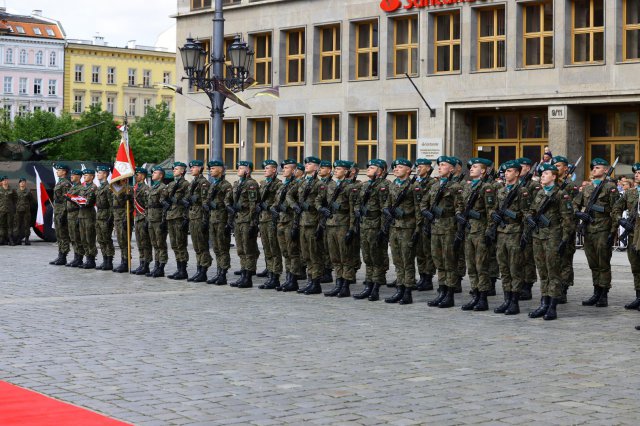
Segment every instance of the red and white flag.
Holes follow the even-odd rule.
[[[45,205],[49,200],[49,196],[36,168],[34,167],[36,178],[37,203],[37,213],[35,223],[35,227],[42,233],[44,233],[44,213],[46,209]]]
[[[111,185],[118,193],[121,188],[120,180],[121,181],[129,178],[135,175],[135,160],[131,149],[129,145],[127,124],[124,124],[118,128],[122,132],[122,136],[118,150],[111,178]]]

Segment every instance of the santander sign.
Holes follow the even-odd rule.
[[[390,13],[402,8],[406,9],[419,8],[424,8],[436,6],[447,6],[462,3],[471,3],[477,0],[380,0],[380,8],[385,12]]]

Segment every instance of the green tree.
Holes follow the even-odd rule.
[[[138,164],[149,163],[158,163],[163,161],[174,154],[175,141],[175,117],[170,111],[165,103],[161,103],[156,106],[148,108],[145,115],[130,125],[129,134],[129,140],[135,159]]]
[[[92,106],[84,111],[76,122],[76,128],[80,128],[103,122],[103,124],[94,128],[73,136],[76,148],[80,150],[75,152],[75,160],[90,160],[102,162],[113,162],[117,151],[112,147],[120,137],[113,115],[109,112],[101,110],[100,106]]]

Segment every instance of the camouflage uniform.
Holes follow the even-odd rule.
[[[209,206],[209,239],[213,246],[213,251],[215,256],[217,268],[226,271],[230,268],[230,235],[225,229],[228,218],[228,214],[225,203],[225,198],[231,194],[232,190],[232,185],[222,176],[221,178],[212,180],[206,200]]]
[[[153,273],[147,275],[150,276],[164,276],[164,266],[168,262],[167,241],[167,225],[163,218],[163,202],[166,203],[167,191],[167,186],[160,181],[152,181],[150,188],[147,192],[146,209],[149,237],[154,254],[154,259],[156,263]]]
[[[111,209],[113,194],[109,184],[106,180],[100,183],[100,185],[96,190],[96,205],[97,209],[96,222],[96,236],[101,252],[104,257],[109,257],[112,261],[115,251],[112,236],[114,221]],[[107,267],[103,264],[105,268]]]
[[[639,207],[639,196],[638,191],[640,187],[634,187],[625,191],[614,206],[613,213],[614,223],[617,224],[622,217],[624,211],[628,211],[629,215],[628,220],[635,220],[634,229],[627,235],[627,255],[630,265],[633,277],[634,289],[638,297],[640,297],[640,253],[636,250],[637,242],[635,236],[639,234],[637,230],[640,225],[640,221],[637,219]]]
[[[234,182],[232,191],[227,194],[225,201],[226,206],[232,206],[236,214],[234,222],[234,231],[237,253],[240,259],[241,270],[246,274],[248,278],[256,273],[257,260],[260,254],[257,243],[257,239],[258,227],[256,209],[258,203],[259,183],[249,176]]]
[[[199,175],[189,184],[188,199],[190,204],[188,213],[189,221],[189,229],[193,246],[196,256],[198,271],[203,270],[205,275],[207,269],[211,266],[212,260],[209,249],[208,221],[209,219],[203,207],[203,201],[207,199],[210,186],[209,181],[203,175]]]
[[[23,238],[27,244],[30,233],[34,221],[31,212],[32,208],[36,205],[36,201],[34,195],[29,189],[25,188],[24,190],[18,188],[15,193],[15,206],[14,229],[13,234],[18,245]]]
[[[53,191],[54,213],[54,221],[56,238],[59,252],[65,256],[70,251],[70,240],[68,224],[68,217],[66,207],[67,202],[65,196],[71,189],[72,185],[70,181],[67,177],[58,178],[58,181],[54,187]]]
[[[330,274],[330,272],[333,268],[333,263],[329,251],[328,234],[325,232],[323,236],[323,248],[322,252],[323,256],[323,275]],[[331,175],[327,177],[318,179],[322,182],[327,186],[330,182],[334,182]],[[332,281],[327,280],[328,283]],[[327,207],[326,205],[322,207]]]
[[[348,266],[350,269],[349,275],[353,275],[355,283],[355,277],[362,264],[362,261],[360,253],[360,235],[354,232],[355,226],[355,212],[354,207],[356,204],[364,182],[359,181],[355,181],[351,180],[349,202],[351,206],[350,225],[349,229],[352,233],[353,236],[350,243],[347,245],[350,253],[347,259]]]
[[[566,302],[566,296],[568,288],[574,285],[574,275],[573,260],[576,250],[576,234],[574,232],[567,242],[567,246],[564,253],[561,257],[561,281],[563,288],[562,302]],[[564,190],[570,196],[573,201],[580,192],[578,187],[569,183]],[[562,181],[559,181],[559,185],[562,185]]]
[[[533,251],[533,242],[531,239],[523,251],[524,260],[523,283],[523,288],[526,284],[527,289],[525,291],[527,300],[534,283],[537,281],[535,259]],[[524,187],[530,196],[528,198],[531,203],[536,193],[541,188],[538,182],[532,180]]]
[[[168,184],[167,189],[169,200],[171,204],[166,213],[166,217],[171,247],[174,252],[177,262],[185,262],[185,269],[189,259],[189,255],[187,249],[188,237],[187,233],[188,229],[186,222],[187,214],[186,209],[182,200],[188,197],[189,183],[181,176]]]
[[[285,180],[283,184],[279,186],[278,190],[275,195],[275,202],[273,208],[278,212],[277,233],[277,238],[280,251],[284,259],[284,267],[287,274],[287,281],[285,284],[295,281],[295,277],[302,275],[304,272],[301,262],[299,242],[299,238],[291,238],[292,221],[294,213],[291,207],[287,201],[287,196],[290,192],[296,194],[298,186],[301,181],[291,177]]]
[[[74,202],[67,200],[66,204],[67,216],[69,235],[74,254],[80,260],[86,254],[85,249],[81,241],[79,215],[80,207]],[[83,189],[82,183],[74,183],[68,192],[70,195],[80,195]]]
[[[85,205],[81,207],[78,213],[79,227],[79,233],[84,253],[88,261],[82,266],[88,269],[95,268],[95,258],[97,254],[96,239],[96,227],[95,229],[96,213],[95,207],[96,199],[96,192],[97,188],[95,184],[91,183],[80,185],[79,195],[85,197],[87,201]]]
[[[116,270],[123,272],[127,271],[129,266],[129,243],[134,225],[133,212],[134,210],[132,201],[129,206],[129,221],[127,224],[127,200],[132,200],[132,191],[127,183],[118,193],[113,193],[112,204],[112,212],[114,219],[114,226],[117,240],[121,255],[121,264]]]
[[[269,208],[275,203],[277,193],[282,183],[280,180],[274,177],[264,179],[261,184],[259,190],[259,198],[262,202],[260,206],[259,223],[260,236],[262,243],[267,271],[279,277],[282,272],[282,255],[279,248],[276,229],[273,225],[272,215]]]
[[[13,213],[15,206],[15,200],[16,194],[13,189],[5,189],[0,186],[0,243],[5,243],[10,241],[12,229],[13,229]]]
[[[134,194],[135,224],[136,243],[138,247],[139,257],[141,262],[145,262],[147,266],[139,269],[148,269],[148,265],[152,260],[152,249],[149,231],[149,225],[147,219],[147,203],[149,187],[144,181],[134,185],[133,194]]]
[[[416,254],[418,271],[421,276],[425,275],[430,276],[435,275],[436,271],[435,266],[431,252],[431,236],[421,231],[416,250]],[[428,176],[423,178],[418,178],[416,182],[420,185],[423,194],[428,194],[431,188],[438,180]]]

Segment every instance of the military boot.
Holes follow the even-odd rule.
[[[0,239],[0,246],[8,245],[7,244],[7,240],[5,239]]]
[[[195,283],[207,282],[207,275],[208,267],[202,266],[201,266],[199,274],[196,277],[193,281]]]
[[[309,295],[320,294],[322,293],[322,289],[320,281],[320,278],[316,278],[312,280],[312,283],[311,288],[304,292],[305,295]]]
[[[479,301],[480,295],[480,293],[478,289],[472,289],[472,299],[467,303],[461,306],[461,310],[466,311],[473,310]]]
[[[543,317],[544,320],[553,320],[557,319],[557,309],[556,311],[557,303],[557,299],[553,297],[550,301],[549,307]]]
[[[227,276],[226,278],[227,273],[227,269],[221,268],[219,277],[217,279],[215,283],[217,285],[226,285],[227,283]]]
[[[272,280],[268,287],[265,288],[268,289],[275,289],[278,287],[280,287],[280,281],[279,279],[280,275],[278,274],[272,273]]]
[[[13,237],[11,236],[9,236],[8,241],[8,245],[11,246],[15,246],[16,244]]]
[[[598,301],[600,297],[602,292],[602,288],[598,286],[594,285],[594,292],[592,296],[588,299],[582,301],[582,305],[585,306],[594,306]]]
[[[370,294],[369,295],[367,299],[370,301],[378,301],[379,299],[379,290],[381,286],[381,284],[374,283]]]
[[[165,273],[164,274],[165,263],[159,263],[159,265],[157,269],[155,269],[152,275],[153,278],[164,277]]]
[[[220,275],[221,268],[217,266],[216,271],[216,275],[206,281],[208,285],[209,284],[215,284],[218,279]]]
[[[439,304],[445,296],[447,287],[444,285],[439,285],[436,298],[429,301],[428,301],[427,305],[433,307],[438,306]]]
[[[293,292],[293,291],[297,292],[299,289],[298,281],[297,280],[297,276],[291,272],[290,276],[290,280],[284,285],[283,286],[281,291],[284,292]]]
[[[136,274],[139,275],[146,275],[150,270],[149,271],[150,262],[148,261],[144,261],[144,264],[141,271]]]
[[[323,274],[320,279],[320,283],[329,283],[333,282],[332,271],[333,270],[329,268],[325,268],[323,272]]]
[[[275,287],[276,291],[282,291],[283,287],[286,286],[289,281],[290,281],[291,277],[292,274],[290,272],[286,272],[285,277],[285,279],[283,283],[280,283]]]
[[[504,314],[509,306],[512,292],[506,291],[504,293],[504,302],[500,305],[494,309],[494,313],[500,314]]]
[[[489,310],[488,299],[487,300],[488,292],[480,292],[479,298],[478,302],[473,309],[475,311],[485,311]]]
[[[421,287],[424,283],[426,274],[422,273],[419,273],[419,277],[420,277],[417,283],[416,284],[416,291],[424,291],[420,289],[422,288]]]
[[[137,268],[130,271],[131,274],[138,275],[138,273],[143,267],[143,262],[141,259],[139,266]]]
[[[49,262],[50,265],[61,266],[66,264],[66,254],[61,252],[58,252],[58,257],[55,259]]]
[[[297,290],[297,293],[302,294],[306,292],[307,290],[311,289],[312,285],[313,285],[311,275],[309,274],[307,274],[307,281],[306,286]]]
[[[343,284],[340,288],[339,292],[337,295],[338,298],[342,298],[349,297],[351,296],[350,289],[350,285],[355,282],[354,281],[348,280],[343,279]]]
[[[412,294],[412,288],[406,287],[405,288],[402,297],[402,299],[397,303],[400,305],[404,305],[411,304],[413,303]]]
[[[102,256],[103,260],[101,264],[96,266],[95,270],[101,270],[103,269],[106,262],[106,256]]]
[[[96,265],[95,261],[95,257],[89,256],[87,256],[86,259],[85,263],[83,263],[80,267],[80,268],[85,269],[95,269]]]
[[[532,291],[533,283],[526,283],[526,282],[522,284],[522,286],[519,298],[525,301],[532,300]]]
[[[264,283],[259,285],[258,288],[261,289],[268,289],[271,287],[269,287],[273,279],[273,275],[271,272],[267,272],[267,279]],[[255,275],[258,276],[260,276],[260,274]]]
[[[188,279],[187,264],[187,262],[186,261],[182,261],[180,266],[178,275],[173,279],[178,280],[183,280]]]
[[[152,277],[153,275],[156,271],[159,265],[159,261],[155,261],[153,270],[150,271],[145,274],[148,277]]]
[[[598,307],[607,307],[608,305],[608,293],[609,289],[603,288],[601,288],[601,291],[600,296],[595,306]]]
[[[640,308],[640,290],[636,290],[636,299],[633,301],[629,303],[624,305],[624,308],[627,309],[638,309],[639,306]]]
[[[531,318],[538,318],[543,317],[546,313],[550,305],[551,300],[550,296],[542,296],[540,306],[533,311],[527,315]]]
[[[385,299],[385,303],[398,303],[403,297],[405,291],[405,287],[402,285],[397,285],[395,294],[394,294],[390,297]]]
[[[517,292],[512,292],[509,305],[505,311],[505,315],[516,315],[520,313],[519,302],[519,300],[521,293]]]
[[[441,301],[438,305],[438,308],[448,308],[453,307],[455,306],[455,302],[454,298],[455,288],[447,287],[447,291],[444,298]]]
[[[345,280],[342,278],[337,278],[335,282],[335,286],[330,290],[324,293],[325,298],[326,297],[333,297],[337,296],[340,292],[342,287],[345,283]]]
[[[264,270],[256,274],[256,277],[264,278],[268,276],[269,272],[266,268]]]
[[[199,265],[197,265],[197,269],[196,273],[187,279],[188,282],[192,282],[199,276],[202,267]]]
[[[424,291],[430,291],[434,289],[433,282],[433,275],[431,274],[426,274],[425,282],[423,286]]]
[[[175,278],[180,272],[181,262],[179,261],[175,262],[177,263],[176,268],[177,268],[175,272],[167,276],[168,279],[177,279]]]
[[[113,269],[113,272],[120,273],[124,273],[128,271],[128,259],[123,257],[122,259],[121,257],[121,262],[119,266]]]
[[[489,296],[496,296],[496,287],[497,277],[491,277],[490,280],[490,288],[487,294]]]
[[[26,236],[24,240],[24,245],[26,246],[30,246],[31,244],[29,238],[29,236]]]
[[[362,284],[364,284],[364,289],[359,293],[353,295],[352,297],[357,300],[368,298],[371,293],[373,289],[373,283],[368,281],[366,281]]]
[[[462,281],[463,277],[458,277],[456,284],[454,288],[454,293],[462,293]]]
[[[244,270],[243,268],[241,271],[240,277],[235,281],[230,284],[229,283],[230,287],[237,287],[242,280],[243,280]],[[235,271],[234,274],[235,275],[236,275]]]
[[[563,283],[562,286],[561,291],[561,295],[559,299],[558,297],[558,304],[565,304],[567,303],[567,299],[568,285]]]
[[[107,256],[106,259],[105,264],[103,268],[103,270],[107,271],[111,271],[113,268],[113,256]]]
[[[236,287],[240,288],[251,288],[253,287],[252,276],[256,274],[255,273],[254,271],[245,270],[245,274],[244,275],[245,279]]]
[[[82,265],[83,256],[76,253],[74,253],[74,258],[70,263],[66,264],[66,266],[71,267],[78,267],[81,265]]]

